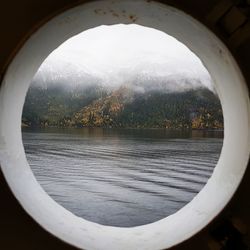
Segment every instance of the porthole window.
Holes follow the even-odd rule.
[[[32,81],[25,100],[22,119],[23,142],[29,164],[40,184],[54,200],[76,215],[88,220],[104,225],[124,227],[132,227],[148,224],[164,218],[176,212],[190,202],[203,187],[211,176],[219,158],[223,141],[223,117],[221,104],[210,75],[197,56],[177,40],[158,30],[134,24],[126,25],[120,25],[100,26],[86,31],[68,40],[50,54],[41,66]]]
[[[74,246],[84,249],[115,249],[119,248],[128,249],[165,249],[175,245],[187,239],[198,232],[210,222],[224,207],[233,195],[241,180],[248,162],[249,150],[249,99],[243,77],[234,60],[226,48],[212,33],[191,17],[175,9],[165,5],[149,1],[111,1],[107,0],[87,3],[69,10],[56,17],[43,26],[30,38],[19,52],[9,67],[2,84],[0,95],[0,134],[1,142],[0,146],[1,166],[5,177],[14,194],[24,208],[43,228],[64,241]],[[37,143],[28,140],[30,133],[26,133],[24,143],[26,147],[27,159],[24,148],[21,131],[21,123],[28,127],[33,121],[27,116],[22,118],[22,111],[33,105],[25,103],[25,97],[32,82],[37,77],[46,77],[45,73],[39,76],[49,55],[60,50],[60,46],[66,41],[86,32],[90,32],[101,27],[111,28],[116,26],[139,27],[146,29],[154,29],[162,34],[168,35],[185,45],[189,53],[193,53],[199,57],[199,63],[206,71],[214,85],[209,91],[218,97],[223,112],[224,122],[224,137],[223,146],[218,147],[221,152],[215,169],[210,172],[211,176],[203,188],[188,204],[160,217],[142,223],[138,222],[133,225],[107,223],[82,216],[56,199],[46,188],[46,183],[38,183],[38,169],[32,171],[32,156],[26,146],[37,150],[42,138],[38,138]],[[82,107],[64,122],[82,126],[89,122],[97,122],[92,101],[86,106]],[[202,144],[193,144],[193,150],[189,145],[189,150],[207,152]],[[196,110],[190,114],[194,125],[200,125]],[[41,167],[49,167],[49,157],[41,158]],[[47,127],[52,120],[39,120],[39,124]],[[91,117],[83,112],[84,107],[92,110]],[[107,97],[114,92],[97,91]],[[112,152],[119,149],[113,140]],[[158,147],[152,157],[159,156],[160,151]],[[172,176],[177,180],[182,177],[175,172]],[[60,148],[55,152],[53,157],[64,151]],[[142,178],[142,176],[133,172],[132,177]],[[155,187],[149,186],[146,193],[150,193]],[[82,204],[88,211],[90,202]],[[128,162],[133,158],[130,154],[124,161]],[[164,126],[171,126],[170,122],[165,120]],[[42,156],[41,152],[45,147],[40,147],[38,155]],[[63,65],[66,74],[70,68]],[[113,123],[108,122],[107,127],[114,127]],[[190,153],[190,157],[197,157],[197,154]],[[146,130],[146,134],[150,139],[150,132]],[[58,132],[53,139],[58,140]],[[163,195],[159,202],[167,198]],[[52,71],[53,80],[57,77]],[[157,145],[151,142],[151,148]],[[161,176],[163,185],[163,179],[169,176]],[[155,175],[154,171],[146,174]],[[143,126],[139,122],[135,126]],[[75,118],[80,116],[80,122]],[[72,141],[72,135],[67,140]],[[181,158],[176,154],[176,160]],[[125,139],[130,135],[124,134]],[[135,148],[132,153],[136,155]],[[158,95],[157,101],[161,102]],[[144,181],[147,176],[143,175]],[[38,158],[33,159],[37,162]],[[155,181],[160,183],[159,179]]]

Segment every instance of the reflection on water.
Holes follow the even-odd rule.
[[[113,129],[87,128],[85,129],[47,129],[39,130],[23,129],[23,140],[27,157],[36,178],[49,195],[60,204],[73,213],[88,220],[106,225],[128,227],[141,225],[153,222],[174,213],[190,201],[203,187],[211,175],[220,155],[223,141],[223,131],[173,131],[158,129],[147,130],[131,129]]]

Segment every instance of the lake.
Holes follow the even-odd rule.
[[[212,174],[220,155],[223,142],[223,131],[174,131],[162,129],[106,129],[98,128],[64,129],[51,128],[45,129],[36,129],[24,128],[23,133],[23,141],[28,161],[35,176],[46,192],[57,202],[76,215],[91,221],[110,226],[131,227],[151,223],[174,213],[193,199],[206,183]]]

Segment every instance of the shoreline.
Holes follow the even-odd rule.
[[[217,132],[224,132],[224,128],[173,128],[155,127],[96,127],[92,126],[74,127],[69,127],[51,126],[33,126],[23,125],[22,123],[21,129],[29,129],[33,130],[46,129],[87,129],[108,129],[135,130],[155,130],[182,131],[192,131]]]

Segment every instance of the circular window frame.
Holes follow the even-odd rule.
[[[1,168],[6,180],[15,196],[26,211],[45,229],[65,242],[82,249],[165,249],[176,245],[197,233],[219,214],[233,196],[243,176],[248,163],[250,147],[250,109],[248,91],[242,74],[229,51],[217,37],[203,25],[188,15],[174,8],[156,2],[140,0],[135,1],[109,0],[104,0],[86,3],[66,11],[51,20],[34,33],[21,49],[9,66],[1,86],[0,95],[0,152]],[[21,127],[22,108],[29,85],[38,68],[50,53],[68,39],[88,29],[103,25],[111,25],[120,23],[129,24],[134,23],[160,30],[176,38],[190,49],[202,60],[212,77],[222,104],[224,119],[224,140],[221,155],[213,174],[205,186],[193,200],[174,214],[153,223],[141,226],[129,228],[123,228],[100,225],[76,216],[55,202],[40,186],[34,176],[26,159],[25,153],[22,142]]]

